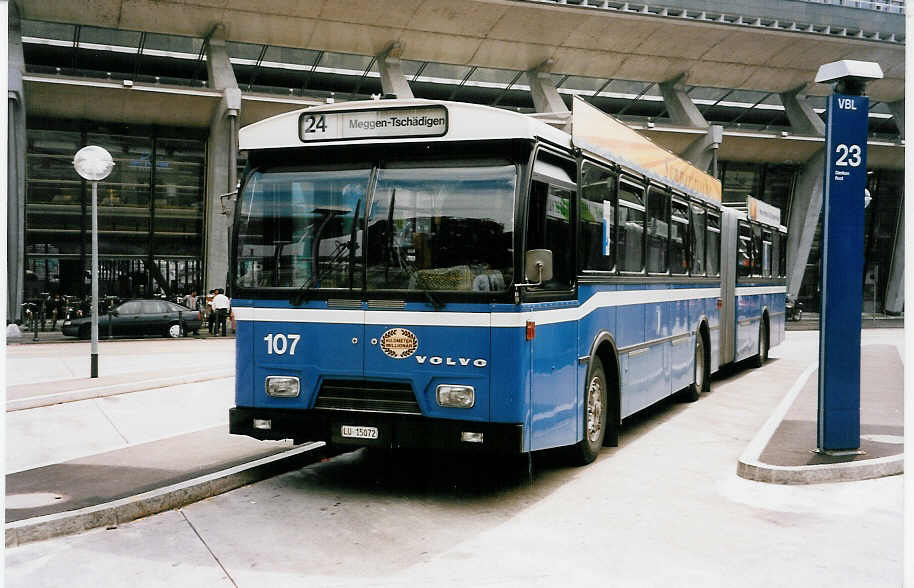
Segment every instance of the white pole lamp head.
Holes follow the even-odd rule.
[[[73,164],[76,171],[83,179],[95,182],[103,180],[110,174],[115,164],[109,152],[101,147],[92,145],[84,147],[77,152],[74,157]]]

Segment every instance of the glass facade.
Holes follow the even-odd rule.
[[[871,203],[865,211],[865,232],[864,311],[882,313],[894,248],[898,220],[904,196],[904,172],[899,170],[870,170],[868,186],[872,197]],[[746,195],[752,195],[781,209],[781,225],[788,226],[790,198],[801,170],[800,166],[780,164],[760,164],[724,161],[720,164],[724,201],[728,203],[744,202]],[[808,310],[818,310],[819,305],[821,238],[821,217],[810,250],[805,271],[798,295]]]
[[[116,163],[113,172],[98,187],[100,295],[124,298],[141,297],[160,292],[173,295],[202,286],[203,218],[205,141],[183,130],[144,129],[135,127],[70,125],[62,121],[28,121],[26,193],[26,262],[25,299],[32,299],[43,293],[85,297],[89,294],[91,261],[91,184],[82,181],[71,165],[74,153],[84,145],[100,145],[109,151]]]

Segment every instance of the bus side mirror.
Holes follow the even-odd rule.
[[[525,252],[525,277],[526,283],[518,284],[516,286],[540,286],[545,282],[551,280],[553,276],[553,258],[552,251],[547,249],[536,249]]]

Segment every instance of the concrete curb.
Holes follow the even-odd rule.
[[[141,494],[73,511],[51,514],[5,524],[5,544],[7,548],[61,536],[74,534],[100,527],[112,527],[161,512],[178,508],[312,463],[321,456],[314,451],[325,446],[324,442],[313,442],[251,462]]]
[[[740,458],[737,469],[737,475],[746,479],[767,483],[796,485],[865,480],[900,474],[904,472],[904,454],[887,457],[835,464],[822,464],[806,466],[775,466],[758,461],[754,462],[746,461]]]
[[[834,464],[821,464],[802,466],[779,466],[765,463],[760,460],[761,455],[799,394],[818,367],[818,361],[807,367],[781,401],[772,414],[747,447],[738,460],[737,475],[748,480],[779,484],[811,484],[846,481],[856,481],[901,474],[904,468],[904,454],[879,458]]]
[[[6,412],[10,412],[76,401],[155,389],[231,377],[235,375],[234,369],[223,369],[189,375],[169,376],[138,381],[125,382],[100,386],[10,400],[6,404]],[[54,382],[48,382],[48,387],[53,387]]]

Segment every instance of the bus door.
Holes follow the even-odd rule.
[[[475,311],[452,312],[453,304],[443,305],[440,298],[456,292],[487,292],[506,288],[498,261],[511,261],[503,230],[514,233],[513,216],[517,167],[503,162],[473,166],[451,166],[447,161],[439,165],[410,163],[380,168],[367,219],[366,272],[368,293],[364,351],[365,381],[410,384],[423,416],[483,421],[489,418],[490,315],[487,305],[473,304]],[[439,386],[473,386],[474,394],[473,406],[460,406],[438,395]],[[409,300],[371,300],[374,290],[409,294]],[[505,248],[499,255],[499,242]]]
[[[582,425],[578,420],[577,350],[577,323],[573,321],[554,321],[536,325],[535,337],[532,341],[532,389],[531,396],[533,449],[541,449],[574,443]],[[536,163],[531,184],[527,215],[526,250],[547,249],[553,252],[553,279],[538,287],[528,288],[526,302],[533,303],[538,311],[564,305],[560,302],[574,299],[574,227],[572,214],[575,204],[576,185],[564,168],[539,159]],[[535,281],[537,276],[525,276],[526,281]],[[565,161],[557,158],[556,163]]]
[[[266,377],[276,375],[298,377],[302,384],[301,394],[295,397],[267,396],[261,384],[255,386],[255,405],[282,408],[308,408],[318,394],[318,388],[327,380],[351,381],[363,377],[364,310],[360,296],[362,281],[363,232],[359,221],[365,206],[371,174],[371,168],[358,165],[358,169],[268,170],[254,172],[248,179],[242,194],[238,232],[237,282],[238,286],[283,292],[283,298],[255,301],[250,336],[254,382],[264,382]]]

